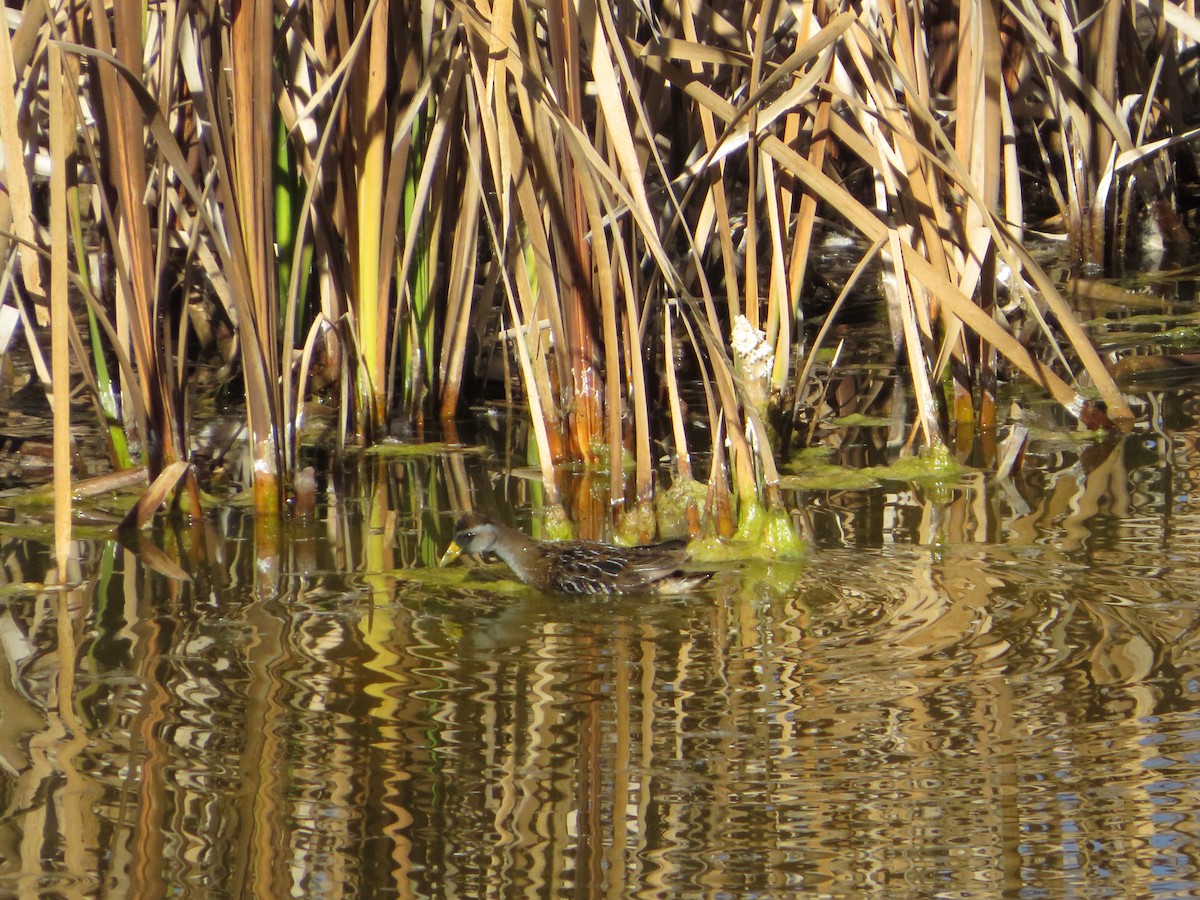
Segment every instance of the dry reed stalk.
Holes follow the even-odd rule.
[[[68,325],[71,319],[68,299],[69,225],[67,210],[67,173],[65,164],[69,153],[68,129],[72,123],[65,100],[66,85],[63,55],[59,47],[52,45],[47,49],[51,158],[58,162],[50,172],[50,230],[51,252],[50,281],[53,428],[55,553],[58,581],[64,585],[68,580],[72,531],[72,483],[70,409],[70,381]]]
[[[9,32],[7,20],[0,32],[0,142],[4,155],[4,190],[0,192],[0,259],[7,260],[10,250],[10,234],[18,239],[17,253],[21,261],[21,274],[25,289],[38,304],[38,319],[44,325],[46,316],[45,293],[41,280],[41,265],[36,250],[37,246],[29,172],[24,163],[26,156],[22,141],[23,129],[19,121],[18,99],[22,96],[30,48],[19,50]],[[41,14],[41,10],[29,12],[28,21],[36,24]]]
[[[372,434],[382,426],[386,414],[384,396],[386,377],[384,370],[386,331],[381,325],[386,309],[382,299],[389,289],[380,277],[382,267],[381,254],[393,252],[381,244],[384,195],[387,112],[385,90],[388,73],[387,59],[389,40],[389,0],[372,0],[363,16],[363,27],[369,34],[365,52],[357,60],[351,72],[350,141],[354,152],[356,225],[350,236],[354,261],[357,343],[360,354],[360,426],[366,435]]]
[[[140,84],[143,53],[140,12],[132,4],[120,4],[114,8],[110,35],[106,9],[96,0],[91,5],[93,34],[98,51],[111,57],[115,49],[123,63],[99,61],[95,66],[105,113],[100,160],[117,196],[116,218],[106,218],[117,277],[117,328],[124,347],[135,363],[140,392],[145,404],[146,421],[138,423],[137,433],[143,444],[152,477],[181,456],[180,425],[174,418],[175,407],[158,348],[155,317],[158,292],[153,255],[155,244],[150,225],[149,210],[144,201],[147,183],[144,161],[143,111],[135,95],[134,84]],[[123,382],[133,373],[122,371]]]
[[[446,337],[441,343],[437,382],[441,387],[439,412],[442,421],[451,421],[459,405],[461,384],[464,376],[468,334],[473,312],[475,278],[478,266],[477,235],[480,224],[480,208],[482,200],[480,163],[477,154],[467,153],[464,162],[468,170],[464,179],[463,190],[456,209],[450,210],[453,224],[448,284],[444,312],[447,328]],[[478,109],[474,104],[467,103],[465,109],[467,146],[478,145],[480,138]]]
[[[236,7],[230,27],[231,51],[240,64],[230,66],[230,120],[223,148],[227,154],[224,166],[233,194],[223,208],[239,281],[234,288],[249,316],[242,324],[242,362],[246,388],[247,412],[254,469],[253,489],[256,509],[261,513],[277,513],[283,501],[280,478],[283,463],[279,439],[284,421],[281,415],[279,310],[275,280],[273,197],[270,187],[271,158],[273,14],[267,5],[247,2]],[[226,109],[218,107],[218,120],[225,119]]]

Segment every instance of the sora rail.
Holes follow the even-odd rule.
[[[496,522],[479,513],[471,513],[462,517],[456,525],[454,538],[439,564],[445,566],[464,552],[474,554],[491,553],[503,560],[521,581],[543,592],[572,594],[682,593],[702,585],[713,573],[689,570],[690,557],[683,542],[677,541],[644,546],[622,547],[597,542],[579,541],[559,542],[539,541],[518,530]]]

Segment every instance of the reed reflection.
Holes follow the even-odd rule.
[[[818,547],[802,566],[747,569],[709,591],[674,598],[560,599],[512,585],[498,566],[449,577],[430,566],[448,539],[454,514],[427,462],[375,469],[317,519],[275,535],[231,510],[201,526],[148,536],[187,563],[192,581],[172,580],[116,544],[82,544],[81,567],[98,574],[67,600],[38,586],[47,562],[26,543],[8,543],[11,580],[0,614],[0,748],[5,816],[0,831],[0,883],[6,891],[47,884],[57,891],[227,896],[304,894],[420,897],[597,894],[626,896],[782,893],[829,896],[878,891],[897,897],[1120,889],[1144,894],[1197,879],[1194,833],[1200,810],[1196,700],[1200,677],[1193,557],[1200,549],[1192,502],[1165,507],[1155,481],[1129,470],[1139,489],[1112,505],[1113,456],[1099,486],[1064,474],[1048,479],[1011,541],[878,542],[875,550]],[[893,493],[884,505],[914,504],[911,521],[958,527],[960,536],[1010,501],[996,487],[971,481],[946,493]],[[488,481],[460,458],[455,464],[465,497]],[[1119,524],[1088,530],[1106,508]],[[422,501],[403,492],[423,483],[431,490]],[[530,488],[493,483],[498,496]],[[1069,546],[1055,532],[1084,534]]]

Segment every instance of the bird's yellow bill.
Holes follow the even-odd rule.
[[[439,561],[439,567],[443,567],[451,563],[459,557],[463,551],[456,541],[452,541],[444,554]]]

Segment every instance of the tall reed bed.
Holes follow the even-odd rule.
[[[1130,411],[1058,288],[1024,247],[1027,196],[1040,190],[1059,208],[1040,228],[1064,234],[1078,268],[1121,269],[1140,223],[1154,223],[1171,241],[1186,233],[1183,198],[1194,184],[1195,57],[1200,21],[1174,2],[697,3],[423,2],[140,4],[78,1],[8,10],[0,50],[0,129],[5,160],[0,222],[4,301],[21,309],[40,378],[62,386],[68,353],[110,437],[115,464],[144,458],[153,476],[188,458],[194,333],[187,306],[207,297],[235,339],[229,361],[241,368],[257,508],[279,510],[296,468],[306,399],[318,379],[341,400],[339,434],[369,442],[396,421],[419,428],[429,415],[451,420],[469,401],[462,388],[492,358],[517,375],[550,503],[559,499],[555,467],[566,462],[608,468],[611,500],[640,513],[633,530],[653,531],[657,439],[668,439],[679,483],[692,479],[677,363],[700,376],[712,458],[707,507],[716,530],[761,528],[758,511],[780,511],[777,430],[789,434],[821,340],[804,344],[815,227],[822,218],[856,234],[863,262],[877,259],[895,345],[904,359],[918,409],[910,446],[939,447],[950,425],[994,426],[996,379],[1019,371],[1089,426],[1130,418]],[[84,334],[61,293],[68,279],[91,328]],[[47,317],[55,375],[42,359]]]

